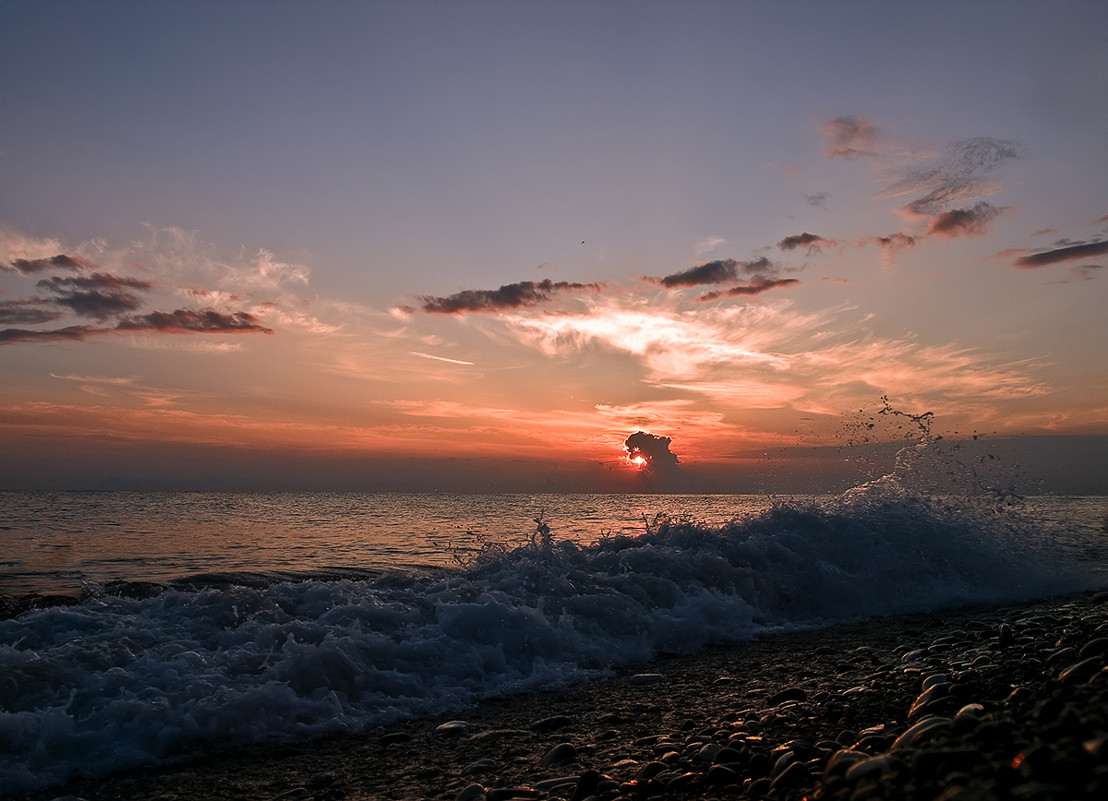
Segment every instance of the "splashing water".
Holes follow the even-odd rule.
[[[94,597],[79,605],[32,611],[0,623],[0,787],[24,788],[184,758],[209,748],[368,729],[398,718],[454,712],[487,697],[565,686],[665,652],[690,652],[704,646],[854,618],[1032,597],[1090,587],[1099,579],[1081,565],[1067,561],[1011,494],[986,478],[979,466],[932,434],[930,415],[904,415],[885,404],[884,418],[915,426],[916,436],[898,454],[892,471],[826,502],[784,502],[713,527],[688,518],[659,516],[641,534],[608,536],[588,545],[559,538],[539,513],[534,534],[521,544],[489,543],[455,571],[391,571],[365,578],[195,590],[170,589],[145,597]]]

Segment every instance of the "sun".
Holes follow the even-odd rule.
[[[627,463],[632,466],[641,468],[647,464],[647,460],[641,455],[637,455],[632,457],[630,456],[627,457]]]

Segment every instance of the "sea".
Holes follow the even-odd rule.
[[[968,479],[962,487],[917,480],[921,459],[901,460],[891,473],[837,495],[792,497],[733,495],[455,495],[431,494],[0,492],[0,592],[9,597],[61,596],[0,621],[0,794],[167,763],[243,745],[370,731],[398,720],[456,714],[487,698],[561,688],[650,662],[655,656],[865,618],[1038,598],[1108,587],[1108,497],[1020,496]]]

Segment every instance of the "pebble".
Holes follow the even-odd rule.
[[[470,730],[470,725],[464,721],[458,720],[444,722],[435,728],[435,734],[439,736],[448,737],[459,737],[468,734]]]

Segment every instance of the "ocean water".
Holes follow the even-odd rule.
[[[780,499],[740,496],[503,496],[7,494],[0,496],[4,592],[77,593],[82,602],[26,612],[0,623],[0,788],[15,790],[187,758],[213,748],[371,729],[401,718],[458,712],[486,697],[563,687],[668,653],[856,618],[1022,599],[1103,587],[1108,579],[1108,498],[1017,498],[972,485],[955,492],[913,480],[919,461],[906,460],[890,475],[835,497]]]

